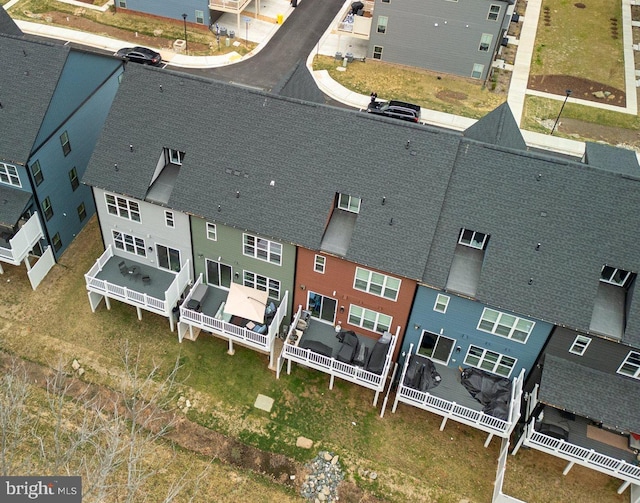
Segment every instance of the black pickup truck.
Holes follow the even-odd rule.
[[[393,100],[391,101],[379,101],[372,99],[367,108],[367,112],[379,115],[382,115],[402,120],[413,122],[419,122],[420,116],[420,106],[405,102]]]

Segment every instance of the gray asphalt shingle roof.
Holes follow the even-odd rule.
[[[310,248],[319,250],[324,228],[338,192],[360,197],[362,205],[346,259],[412,278],[422,277],[427,254],[460,135],[446,134],[421,126],[395,122],[357,112],[289,100],[247,89],[172,73],[129,65],[83,182],[143,200],[164,146],[185,152],[184,160],[168,206],[218,222]]]
[[[527,150],[527,146],[507,102],[505,102],[499,106],[464,131],[463,136],[487,143],[515,149]]]
[[[0,224],[7,226],[14,226],[22,215],[31,199],[31,193],[2,184],[0,184]]]
[[[624,174],[635,177],[640,177],[640,168],[635,151],[626,149],[618,148],[609,145],[591,142],[585,142],[585,162],[591,165],[614,172]]]
[[[640,432],[640,416],[637,409],[640,396],[640,382],[628,377],[607,373],[569,361],[553,355],[546,355],[538,399],[547,404],[601,422],[608,426],[624,431]]]
[[[362,204],[346,259],[444,289],[461,227],[490,234],[477,294],[478,300],[492,306],[587,331],[602,265],[607,264],[634,272],[640,271],[637,238],[639,234],[640,180],[573,161],[478,141],[460,134],[361,113],[287,99],[247,89],[165,71],[129,65],[83,182],[143,200],[164,146],[185,152],[184,163],[167,206],[217,222],[317,250],[337,191],[362,198]],[[634,295],[627,322],[628,343],[640,344],[640,295]],[[503,130],[509,123],[506,104],[489,122],[503,126],[502,138],[517,146],[519,142]]]
[[[4,8],[0,8],[0,33],[14,36],[19,37],[24,35],[23,33],[14,21],[9,15]]]
[[[0,56],[1,80],[3,84],[0,88],[0,122],[2,126],[0,137],[0,158],[12,162],[22,164],[26,163],[59,79],[70,49],[67,47],[5,36],[0,36]]]

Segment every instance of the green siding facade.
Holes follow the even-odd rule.
[[[207,221],[199,217],[190,216],[194,259],[195,279],[202,273],[204,282],[212,284],[214,280],[209,278],[207,272],[207,260],[217,262],[231,268],[231,281],[242,284],[245,271],[272,279],[280,282],[280,300],[283,298],[285,291],[289,290],[289,301],[287,307],[287,318],[292,312],[292,304],[296,257],[296,246],[271,240],[282,245],[280,265],[272,263],[243,254],[243,237],[244,231],[220,224],[215,224],[215,240],[209,238],[207,234]],[[252,233],[246,233],[254,236],[263,237]]]

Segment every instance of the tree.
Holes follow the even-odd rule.
[[[160,367],[156,364],[148,373],[140,369],[140,352],[133,354],[126,343],[123,349],[124,370],[118,390],[88,384],[67,374],[62,365],[47,375],[43,390],[29,384],[31,379],[25,363],[12,358],[0,383],[0,467],[3,475],[81,475],[83,480],[83,499],[84,503],[105,501],[136,503],[148,501],[168,503],[188,492],[188,501],[194,501],[199,483],[209,469],[193,474],[188,470],[181,473],[170,484],[165,495],[160,497],[149,489],[155,476],[175,459],[175,452],[168,462],[155,459],[159,442],[167,443],[164,439],[175,423],[174,405],[177,384],[176,377],[180,368],[179,357],[165,378],[160,377]],[[36,449],[19,448],[34,445]],[[33,451],[37,455],[24,455]]]

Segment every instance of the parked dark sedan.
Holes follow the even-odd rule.
[[[420,118],[420,106],[405,102],[392,100],[393,101],[376,101],[374,97],[369,104],[367,110],[367,112],[379,115],[383,115],[402,120],[414,122],[418,122]]]
[[[148,48],[138,46],[131,48],[121,48],[115,55],[132,62],[149,65],[159,66],[162,61],[159,53]]]

